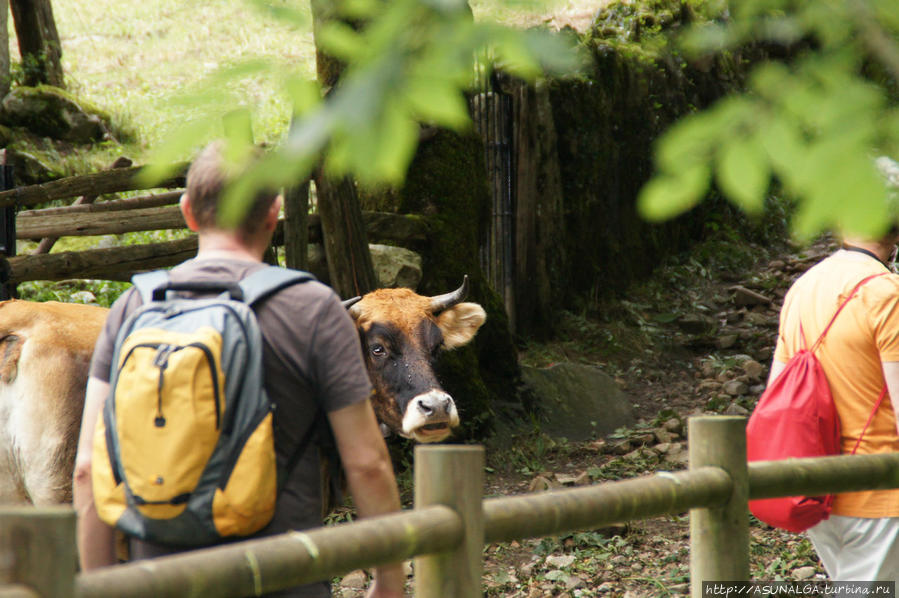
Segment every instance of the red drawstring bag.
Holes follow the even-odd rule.
[[[802,349],[792,357],[778,377],[764,391],[747,424],[747,457],[749,462],[825,456],[840,454],[840,423],[827,380],[819,361],[814,354],[840,312],[862,285],[881,274],[868,277],[859,282],[835,312],[832,318],[810,350],[805,349],[804,333],[800,324]],[[749,501],[750,511],[760,520],[774,527],[800,533],[829,517],[834,495],[810,497],[805,496],[773,498]],[[853,455],[886,393],[885,385],[852,452]]]

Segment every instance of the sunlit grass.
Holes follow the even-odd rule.
[[[303,16],[301,24],[277,20],[246,0],[53,0],[53,10],[63,49],[63,66],[69,90],[109,111],[115,121],[136,132],[138,137],[120,149],[98,147],[101,163],[120,152],[140,162],[195,116],[195,109],[170,101],[193,87],[217,70],[236,62],[263,57],[283,65],[275,71],[280,76],[289,71],[313,79],[315,56],[308,0],[283,0],[277,5],[293,8]],[[510,0],[472,0],[474,17],[525,27],[549,23],[558,27],[589,16],[609,0]],[[255,140],[277,144],[286,129],[291,112],[277,77],[257,77],[243,80],[238,89],[242,104],[252,109]],[[14,61],[17,57],[14,29],[9,22]]]
[[[191,111],[168,101],[220,68],[238,61],[265,56],[310,77],[314,77],[314,51],[307,2],[294,2],[306,15],[305,24],[293,25],[275,20],[247,2],[232,0],[90,0],[56,0],[52,6],[63,49],[63,65],[69,90],[111,112],[117,121],[126,123],[137,132],[139,141],[128,148],[133,158],[140,159],[191,118]],[[242,83],[241,98],[255,112],[254,132],[258,141],[275,142],[284,133],[289,117],[289,108],[282,99],[279,82],[257,78]]]

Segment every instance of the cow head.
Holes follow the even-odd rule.
[[[449,436],[451,428],[458,425],[459,419],[453,398],[441,388],[432,369],[439,351],[463,346],[471,341],[486,318],[485,310],[478,304],[462,302],[468,291],[467,275],[461,287],[453,292],[433,297],[423,297],[406,288],[382,289],[366,294],[363,298],[344,302],[359,331],[367,367],[374,389],[372,403],[379,421],[390,431],[421,442],[437,442]]]

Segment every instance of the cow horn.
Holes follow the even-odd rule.
[[[467,295],[469,290],[469,280],[468,275],[465,275],[461,286],[454,291],[445,294],[432,297],[430,306],[431,312],[436,314],[449,308],[463,301]]]
[[[359,302],[363,298],[360,296],[356,296],[356,297],[342,301],[343,307],[348,310],[354,305]]]

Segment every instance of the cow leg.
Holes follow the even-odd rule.
[[[18,480],[26,500],[36,505],[58,504],[71,501],[71,480],[74,452],[77,441],[77,426],[72,433],[72,418],[76,409],[79,418],[83,396],[83,381],[80,386],[72,384],[71,375],[72,371],[71,358],[30,342],[24,342],[15,377],[2,386],[10,406],[6,429],[15,458],[14,480]],[[81,395],[73,397],[73,391]]]
[[[11,415],[14,410],[14,406],[18,404],[17,396],[7,384],[1,384],[0,389],[0,504],[18,504],[30,502],[21,473],[21,460],[17,449],[14,444],[14,426],[11,422]]]

